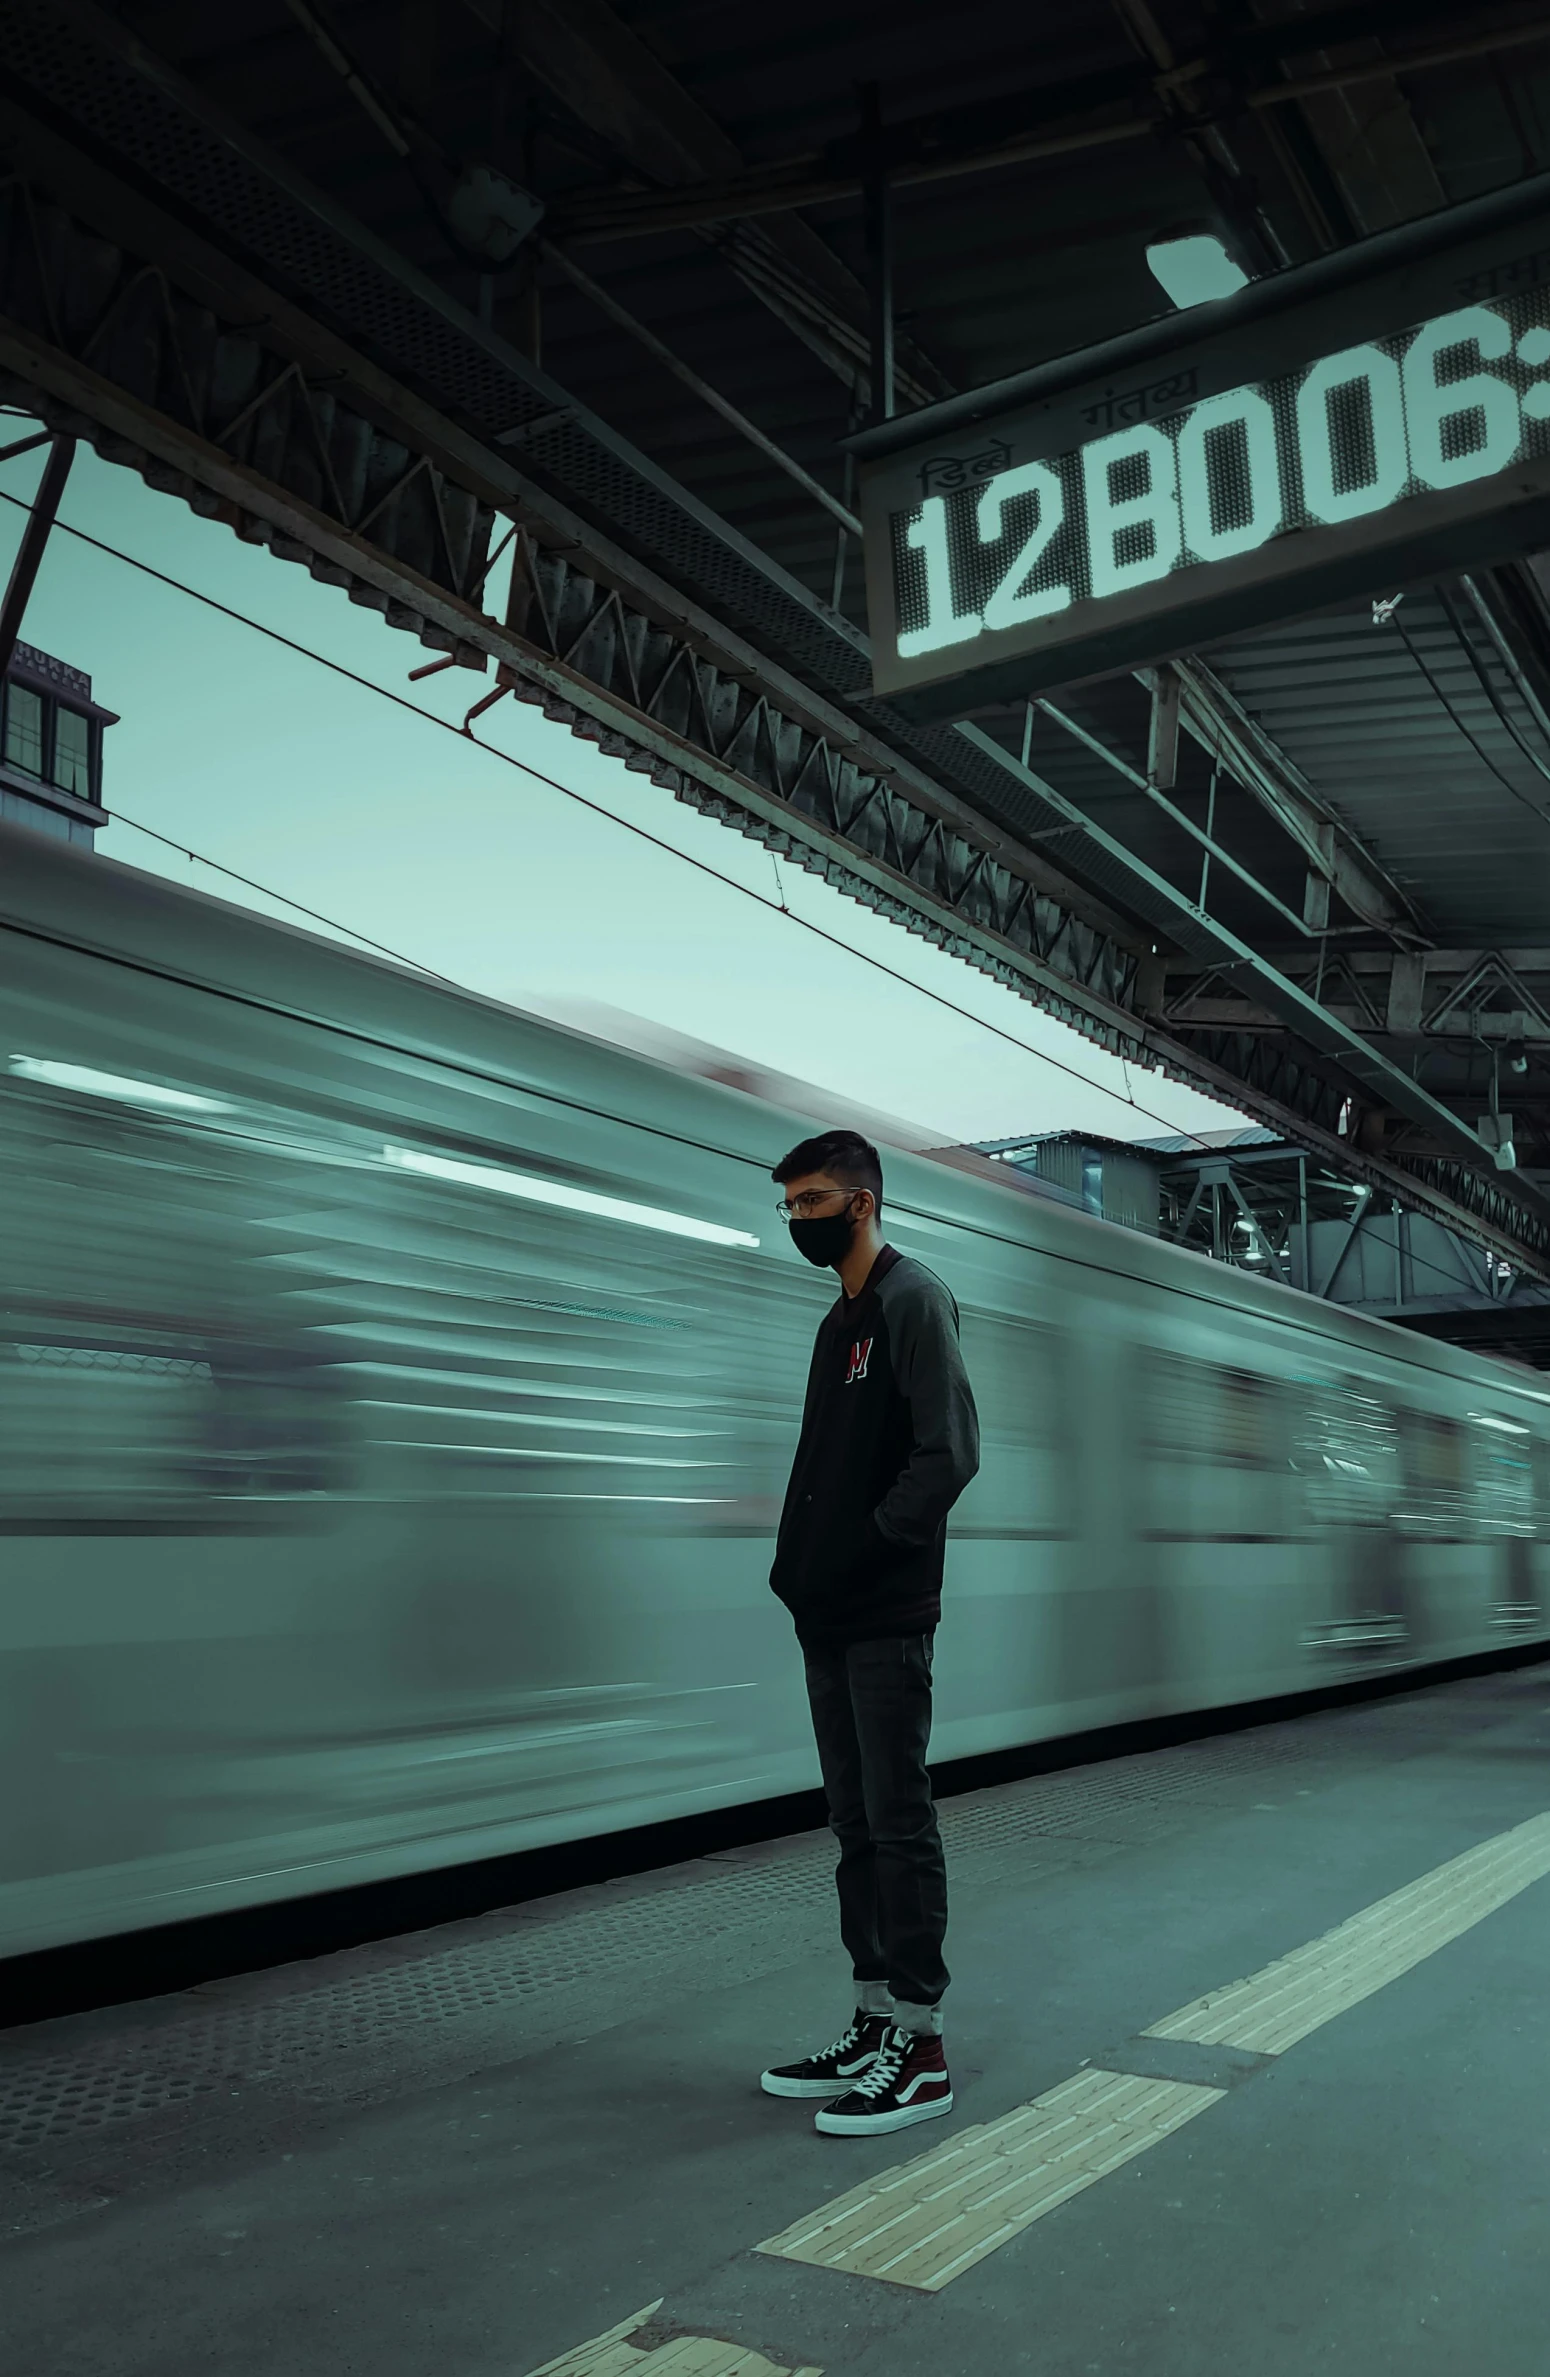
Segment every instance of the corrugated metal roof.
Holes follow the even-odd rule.
[[[514,13],[516,57],[500,66],[497,0],[386,11],[374,0],[338,0],[319,11],[389,100],[452,157],[489,156],[542,193],[562,230],[567,202],[605,192],[693,185],[690,150],[753,167],[823,153],[856,137],[859,83],[877,81],[888,127],[936,122],[958,139],[1013,114],[1102,127],[1155,104],[1150,69],[1110,0],[1073,0],[1033,17],[1003,1],[862,0],[841,11],[806,0],[759,12],[716,0],[590,0]],[[1338,213],[1338,239],[1550,166],[1550,58],[1515,49],[1505,71],[1490,57],[1424,70],[1337,104],[1336,169],[1314,157],[1296,110],[1235,112],[1205,168],[1185,140],[1158,133],[899,188],[895,199],[896,297],[903,356],[938,392],[975,385],[1115,333],[1169,309],[1145,262],[1149,240],[1208,227],[1242,245],[1247,210],[1258,205],[1278,253],[1294,260],[1317,251],[1320,222]],[[574,251],[597,280],[838,495],[844,483],[836,441],[852,423],[851,391],[748,286],[751,259],[823,286],[854,328],[864,328],[862,214],[853,195],[738,222],[584,243]],[[216,11],[187,0],[128,0],[118,13],[161,54],[412,259],[472,301],[478,276],[451,255],[419,187],[281,0],[232,0]],[[837,551],[834,523],[551,267],[540,270],[544,360],[567,386],[819,594],[830,595]],[[643,82],[632,94],[523,64],[521,18],[562,22],[576,58],[638,42]],[[1522,17],[1522,7],[1367,9],[1408,39]],[[1254,16],[1208,25],[1191,6],[1156,11],[1178,56],[1254,32]],[[496,283],[496,324],[525,321],[517,273]],[[842,584],[846,609],[860,617],[860,571],[852,550]],[[1325,54],[1297,51],[1289,32],[1283,54],[1291,70]],[[1358,139],[1350,108],[1370,119]]]
[[[1130,678],[1070,688],[1050,711],[992,717],[990,733],[1035,772],[1025,784],[948,727],[914,728],[867,695],[858,556],[832,515],[597,306],[547,254],[491,276],[452,251],[442,218],[449,174],[485,158],[545,199],[545,234],[835,497],[848,489],[837,440],[853,423],[867,350],[857,84],[874,83],[895,178],[901,402],[999,378],[1166,312],[1145,260],[1150,239],[1209,227],[1260,271],[1550,168],[1550,23],[1539,0],[1234,0],[1076,0],[1034,16],[1001,0],[864,0],[842,12],[805,0],[758,12],[712,0],[310,0],[379,95],[373,122],[287,0],[125,0],[109,17],[71,0],[121,58],[125,25],[238,125],[203,138],[193,182],[163,67],[123,69],[104,115],[54,10],[29,0],[7,57],[48,53],[47,104],[189,221],[210,196],[210,236],[245,254],[250,133],[461,303],[529,352],[541,317],[542,360],[566,400],[520,456],[534,480],[903,758],[1034,846],[1087,892],[1103,931],[1156,941],[1172,1047],[1265,1096],[1257,1110],[1334,1121],[1359,1083],[1379,1123],[1398,1112],[1473,1164],[1480,1147],[1427,1102],[1451,1033],[1447,1095],[1474,1114],[1494,1077],[1481,1017],[1503,1038],[1529,1004],[1550,1031],[1550,944],[1540,933],[1550,821],[1550,729],[1455,586],[1408,588],[1394,625],[1377,630],[1365,602],[1226,642],[1210,662],[1270,754],[1268,776],[1217,771],[1210,741],[1185,739],[1165,807],[1145,785],[1148,692]],[[1394,948],[1419,938],[1443,950],[1543,944],[1540,988],[1494,987],[1387,1073],[1373,1046]],[[501,438],[513,374],[484,350],[432,386],[426,348],[381,334],[388,361],[481,439]],[[309,280],[272,222],[260,263],[284,290],[367,344],[380,292],[351,247],[348,282]],[[1380,875],[1378,906],[1334,903],[1327,980],[1318,882],[1307,877],[1309,818]],[[1550,705],[1550,611],[1530,569],[1503,573],[1541,689]],[[1271,780],[1279,767],[1307,807],[1292,832]],[[783,207],[754,212],[783,174]]]
[[[1374,628],[1370,601],[1351,605],[1215,649],[1212,666],[1393,876],[1412,891],[1425,920],[1443,941],[1541,941],[1550,911],[1550,745],[1491,646],[1427,588],[1409,589],[1392,625]]]

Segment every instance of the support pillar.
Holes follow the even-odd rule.
[[[54,436],[14,562],[0,611],[0,683],[9,669],[28,602],[70,470],[76,442],[72,435]]]
[[[1328,928],[1330,917],[1330,876],[1328,871],[1310,867],[1305,878],[1303,916],[1305,925],[1312,931],[1323,932]],[[1322,821],[1314,829],[1316,842],[1322,857],[1332,865],[1334,853],[1334,829],[1332,824]]]
[[[1386,1028],[1392,1035],[1417,1035],[1421,1032],[1425,993],[1426,957],[1424,952],[1397,951],[1392,959],[1386,1013]]]
[[[1307,1160],[1305,1155],[1298,1154],[1298,1210],[1297,1219],[1301,1264],[1301,1285],[1305,1291],[1312,1292],[1310,1260],[1309,1222],[1307,1180]]]
[[[860,86],[863,165],[863,198],[869,307],[871,396],[870,419],[874,424],[894,417],[894,379],[893,242],[892,194],[883,150],[879,86],[875,82]]]

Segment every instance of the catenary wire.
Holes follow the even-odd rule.
[[[1193,1130],[1178,1131],[1169,1118],[1137,1101],[1128,1081],[1124,1097],[1071,1064],[1037,1048],[827,930],[784,904],[775,902],[528,763],[302,643],[61,519],[54,527],[360,687],[463,740],[723,885],[743,894],[768,913],[782,915],[822,941],[1030,1055],[1167,1128],[1171,1136],[1190,1141],[1204,1152],[1217,1153],[1220,1148]],[[358,940],[366,937],[210,859],[198,861]],[[371,946],[457,990],[466,987],[374,942]],[[153,832],[117,809],[114,815],[144,834]],[[21,510],[31,507],[1,489],[5,500]],[[155,833],[154,838],[177,850],[188,846]],[[1446,1277],[1437,1265],[1422,1256],[1422,1267]]]
[[[116,808],[112,813],[115,820],[126,825],[171,849],[185,852],[191,860],[263,894],[335,930],[362,942],[367,946],[460,993],[467,993],[467,985],[440,974],[399,952],[356,932],[351,928],[293,900],[287,896],[204,855],[190,850],[186,844],[148,828]],[[894,978],[908,988],[921,991],[923,995],[936,999],[940,996],[902,974],[895,974],[880,961],[873,959],[863,952],[853,950],[847,943],[814,927],[823,937],[845,952],[892,974]],[[1418,1253],[1412,1245],[1406,1251],[1413,1273],[1418,1268],[1432,1274],[1453,1290],[1457,1285],[1455,1275],[1447,1271],[1432,1258]],[[1037,1057],[1042,1057],[1045,1052],[1037,1050],[1007,1034],[1000,1032],[999,1028],[948,1001],[943,1000],[954,1012],[992,1032],[1011,1040],[1011,1044]],[[1128,1103],[1137,1113],[1158,1121],[1166,1122],[1167,1118],[1140,1104],[1135,1098],[1130,1085],[1128,1061],[1120,1059],[1126,1082],[1126,1095],[1122,1102]],[[1057,1058],[1050,1057],[1045,1060],[1090,1086],[1099,1089],[1105,1094],[1118,1097],[1118,1093],[1106,1089],[1090,1077],[1067,1065]],[[1169,1134],[1182,1140],[1190,1140],[1204,1152],[1216,1153],[1221,1151],[1195,1133],[1185,1130]],[[797,924],[807,922],[783,903],[777,906],[775,902],[760,900],[760,904],[773,913],[781,914]],[[743,889],[734,879],[718,876],[718,880],[726,883],[730,888]],[[1256,1225],[1263,1240],[1266,1235],[1256,1216]],[[673,851],[671,845],[659,844],[673,855],[683,855]],[[630,821],[617,819],[618,823],[628,826]],[[612,816],[611,812],[603,811],[602,814]],[[421,713],[433,718],[434,714]],[[493,746],[480,747],[493,750]],[[509,755],[495,753],[504,758]]]
[[[1543,822],[1550,824],[1550,814],[1515,785],[1493,761],[1464,722],[1408,633],[1396,613],[1391,620],[1411,658],[1456,729],[1489,772],[1510,795]]]
[[[185,853],[191,862],[204,866],[358,942],[454,990],[465,991],[467,986],[327,915],[308,906],[193,849],[184,842],[154,830],[116,807],[111,813],[113,820],[168,848]]]
[[[1169,1129],[1170,1133],[1214,1152],[1213,1143],[1188,1130],[1177,1131],[1168,1118],[1065,1061],[1038,1048],[848,942],[784,904],[771,899],[521,759],[307,645],[243,613],[179,579],[59,518],[54,528],[257,633],[515,769],[755,903],[769,914],[779,915],[836,948],[1032,1056]],[[190,851],[192,858],[357,940],[367,937],[211,859]],[[115,807],[114,818],[176,850],[189,850],[185,842],[154,832]],[[421,973],[435,971],[374,941],[368,945]],[[23,500],[0,489],[0,498],[18,509],[31,509]],[[467,987],[438,974],[434,978],[460,990]]]
[[[777,903],[533,766],[390,689],[111,544],[56,517],[53,528],[114,559],[466,742],[721,884],[748,897],[769,914],[782,916],[836,949],[1030,1055],[1167,1128],[1170,1135],[1215,1155],[1223,1150],[1193,1130],[1179,1130],[1169,1118],[1139,1102],[1130,1088],[1128,1064],[1121,1060],[1127,1087],[1123,1095],[1067,1062],[1036,1047],[832,933],[782,902]],[[171,849],[185,851],[191,859],[459,992],[468,987],[219,862],[189,849],[187,844],[147,827],[115,807],[113,818]],[[1449,1278],[1436,1263],[1411,1251],[1412,1263]],[[0,489],[0,498],[20,511],[32,509],[24,500]]]
[[[1454,636],[1468,660],[1474,674],[1498,719],[1529,763],[1541,777],[1550,783],[1550,763],[1532,747],[1500,697],[1458,611],[1444,586],[1439,585],[1435,590]]]

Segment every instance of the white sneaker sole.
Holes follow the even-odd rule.
[[[774,2097],[790,2099],[820,2099],[831,2102],[844,2093],[866,2074],[873,2059],[869,2058],[850,2073],[840,2078],[801,2080],[790,2078],[772,2070],[762,2074],[760,2084],[763,2091]]]
[[[950,2113],[955,2102],[950,2090],[946,2096],[927,2103],[912,2104],[886,2112],[860,2115],[840,2115],[826,2109],[815,2116],[815,2127],[820,2133],[834,2135],[875,2135],[887,2133]]]

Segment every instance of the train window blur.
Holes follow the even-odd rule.
[[[110,1935],[304,1889],[400,1876],[808,1787],[812,1738],[766,1574],[824,1282],[783,1247],[718,1246],[383,1163],[382,1147],[417,1140],[539,1177],[593,1182],[666,1213],[760,1231],[769,1149],[788,1143],[791,1117],[525,1017],[451,995],[164,885],[157,893],[15,834],[0,900],[0,1195],[12,1268],[0,1316],[0,1572],[9,1627],[0,1672],[14,1755],[0,1789],[0,1955]],[[1547,1634],[1537,1544],[1480,1526],[1476,1502],[1513,1517],[1537,1447],[1502,1423],[1533,1407],[1530,1387],[1463,1353],[1430,1370],[1424,1346],[1306,1297],[1274,1314],[1253,1282],[1121,1230],[1097,1260],[1046,1203],[900,1157],[923,1254],[959,1295],[986,1461],[953,1518],[951,1656],[943,1656],[941,1756],[1010,1749],[1089,1725],[1208,1708]],[[1439,1510],[1429,1540],[1403,1535],[1403,1510]],[[303,992],[333,1026],[291,1013]],[[38,759],[53,764],[46,695]]]
[[[1154,1540],[1264,1540],[1288,1533],[1289,1421],[1280,1382],[1240,1367],[1200,1362],[1154,1347],[1138,1367],[1140,1461],[1135,1484],[1137,1533]]]
[[[1217,1455],[1221,1460],[1263,1468],[1283,1467],[1286,1457],[1283,1417],[1275,1383],[1241,1369],[1218,1372]]]
[[[1476,1504],[1480,1531],[1488,1535],[1524,1536],[1534,1533],[1532,1438],[1526,1426],[1478,1411],[1469,1415],[1477,1493]]]
[[[1410,1410],[1401,1415],[1405,1491],[1397,1517],[1402,1529],[1451,1540],[1465,1540],[1471,1532],[1473,1495],[1468,1442],[1462,1425],[1447,1416]]]
[[[1039,1535],[1071,1532],[1073,1525],[1073,1475],[1069,1449],[1069,1417],[1072,1405],[1070,1342],[1065,1333],[1050,1327],[970,1311],[963,1314],[963,1343],[982,1423],[982,1466],[954,1521],[953,1533]]]
[[[1535,1534],[1541,1537],[1550,1537],[1550,1443],[1536,1437],[1533,1444],[1532,1461],[1535,1519]]]
[[[1293,1454],[1304,1485],[1306,1517],[1313,1526],[1388,1526],[1404,1502],[1400,1415],[1386,1399],[1358,1379],[1309,1381],[1297,1400],[1298,1422]]]
[[[340,1483],[325,1416],[299,1376],[247,1354],[221,1369],[189,1347],[0,1341],[0,1524],[43,1522],[56,1532],[97,1532],[105,1525],[137,1531],[187,1524],[283,1525],[286,1500],[319,1494]]]
[[[1148,1449],[1210,1465],[1223,1464],[1280,1469],[1287,1457],[1286,1421],[1278,1382],[1242,1369],[1202,1363],[1154,1350],[1143,1366],[1142,1440]]]

